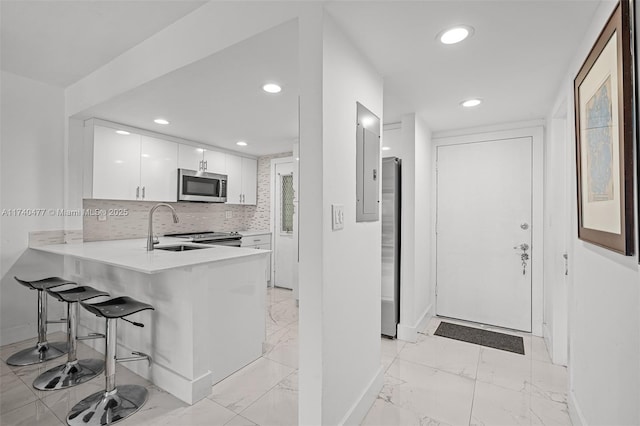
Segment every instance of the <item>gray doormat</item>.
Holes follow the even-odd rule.
[[[439,336],[467,342],[502,350],[524,355],[524,345],[522,337],[505,334],[481,329],[474,328],[442,321],[434,334]]]

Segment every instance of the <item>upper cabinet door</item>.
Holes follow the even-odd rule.
[[[198,171],[202,170],[203,160],[203,155],[204,149],[192,146],[183,144],[179,144],[178,159],[178,168]]]
[[[257,160],[249,158],[242,157],[242,168],[243,204],[253,205],[257,205]]]
[[[100,199],[135,200],[141,195],[139,182],[140,178],[140,136],[135,134],[122,135],[116,133],[116,129],[99,126],[95,126],[94,130],[93,165],[93,198]]]
[[[229,154],[227,154],[226,159],[227,188],[227,204],[242,204],[242,157]]]
[[[211,173],[226,174],[226,154],[218,151],[206,150],[204,153],[205,171]]]
[[[141,135],[141,169],[140,173],[141,199],[148,201],[154,201],[177,202],[177,174],[178,144],[173,142]]]

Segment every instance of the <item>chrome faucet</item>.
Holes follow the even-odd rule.
[[[149,213],[148,237],[147,240],[147,251],[152,251],[154,250],[153,225],[153,214],[155,210],[159,207],[164,206],[170,209],[172,213],[173,217],[173,222],[178,224],[179,219],[175,210],[172,206],[166,203],[159,203],[152,207]]]

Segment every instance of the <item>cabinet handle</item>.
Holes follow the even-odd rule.
[[[208,170],[208,160],[204,161],[204,169],[205,171]]]
[[[246,195],[242,194],[242,203],[246,202],[245,201],[245,196]]]
[[[146,198],[145,197],[145,186],[143,186],[142,189],[142,199]]]
[[[242,196],[240,193],[239,197],[239,201],[241,204],[242,200]]]
[[[138,199],[140,194],[140,189],[139,185],[136,189],[136,199]]]
[[[200,160],[199,163],[199,171],[202,171],[203,169],[203,160]]]

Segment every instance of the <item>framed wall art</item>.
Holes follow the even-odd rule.
[[[602,31],[574,81],[578,204],[578,238],[625,255],[634,255],[633,159],[634,131],[634,95],[630,5],[629,0],[621,0]]]

